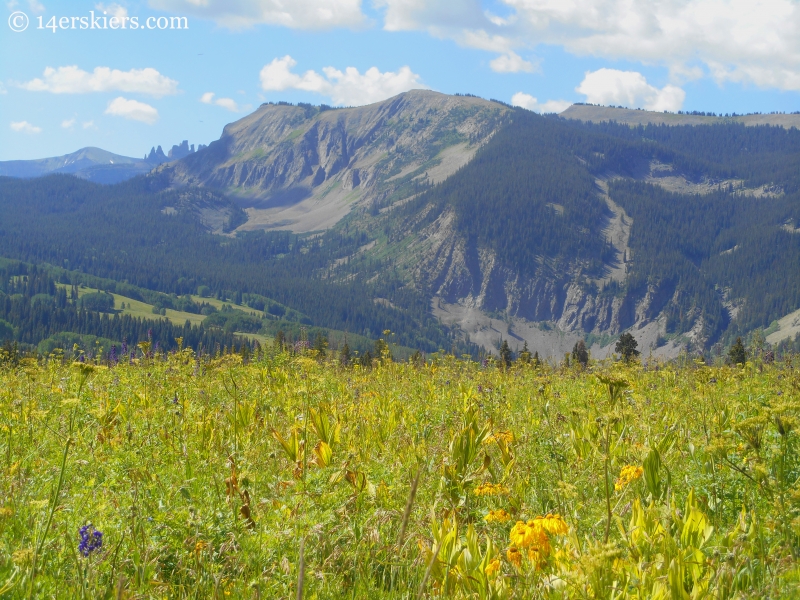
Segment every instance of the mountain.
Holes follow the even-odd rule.
[[[699,115],[713,124],[620,123],[618,119],[545,116],[474,97],[412,91],[373,105],[342,109],[281,103],[262,105],[255,113],[225,127],[220,140],[159,166],[146,176],[110,187],[63,177],[0,181],[0,256],[35,263],[52,263],[78,272],[169,294],[197,293],[200,287],[225,302],[243,295],[301,316],[299,324],[376,338],[391,329],[397,344],[426,351],[496,352],[504,339],[516,350],[525,344],[545,357],[561,357],[584,338],[596,357],[609,354],[621,332],[633,333],[644,355],[671,357],[684,350],[718,354],[735,339],[761,329],[776,344],[794,332],[800,298],[800,131],[781,122],[756,124]],[[190,149],[187,142],[172,151],[173,157]]]
[[[263,104],[252,114],[225,127],[220,138],[204,150],[161,168],[174,185],[201,185],[224,191],[246,210],[249,218],[241,230],[278,228],[301,232],[326,229],[337,223],[356,205],[368,205],[377,210],[418,187],[442,181],[471,160],[478,148],[488,140],[509,113],[509,108],[501,104],[469,96],[449,96],[425,90],[414,90],[382,102],[362,107],[337,109],[307,105]]]
[[[787,129],[793,127],[800,128],[800,113],[778,113],[739,115],[716,115],[712,113],[699,112],[685,113],[658,112],[618,107],[610,107],[587,104],[574,104],[558,115],[564,118],[596,123],[612,121],[622,124],[633,125],[645,125],[650,124],[675,126],[686,125],[707,125],[731,123],[740,123],[747,126],[770,125],[783,127]]]
[[[101,183],[116,183],[135,176],[149,172],[156,164],[148,161],[119,155],[94,147],[88,147],[63,156],[42,159],[6,161],[0,162],[0,176],[19,177],[23,178],[38,177],[48,174],[57,173],[71,174],[80,178]]]
[[[24,178],[38,177],[57,173],[74,175],[79,178],[105,184],[117,183],[147,173],[160,164],[185,157],[196,151],[193,143],[190,147],[185,139],[180,145],[174,145],[166,156],[160,146],[152,148],[149,154],[140,159],[118,155],[95,147],[87,147],[63,156],[31,160],[0,161],[0,176]],[[199,149],[206,147],[200,144]]]

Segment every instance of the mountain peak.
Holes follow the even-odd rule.
[[[454,96],[428,90],[411,90],[383,101],[360,107],[333,108],[322,105],[275,103],[262,104],[255,112],[225,126],[221,137],[204,152],[191,154],[176,162],[162,167],[175,185],[200,184],[230,192],[251,217],[243,229],[284,228],[299,232],[330,228],[358,204],[378,209],[395,199],[403,186],[411,196],[414,188],[442,181],[472,159],[476,150],[490,137],[509,110],[505,105],[471,96]]]

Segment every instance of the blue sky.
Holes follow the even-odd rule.
[[[155,144],[166,150],[182,140],[206,144],[218,138],[224,125],[253,111],[261,102],[278,100],[347,105],[367,104],[419,86],[447,93],[469,93],[554,113],[577,101],[665,110],[695,110],[744,113],[800,110],[800,4],[795,0],[663,0],[657,3],[622,0],[167,0],[105,2],[77,0],[4,0],[5,15],[0,27],[0,161],[61,155],[85,146],[97,146],[119,154],[141,157]],[[160,28],[171,17],[184,17],[189,29]],[[110,29],[112,15],[118,28]]]

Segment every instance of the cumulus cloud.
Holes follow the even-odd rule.
[[[10,127],[13,131],[25,133],[30,134],[36,134],[41,132],[42,130],[40,127],[32,125],[32,124],[26,121],[20,121],[18,122],[11,122]]]
[[[490,66],[493,71],[500,73],[533,72],[536,68],[534,64],[521,58],[519,55],[512,51],[505,54],[501,55],[490,62]]]
[[[514,106],[521,107],[539,113],[560,113],[567,109],[572,103],[565,100],[550,100],[543,103],[539,103],[536,97],[519,91],[512,96],[511,103]]]
[[[61,126],[63,128],[68,129],[72,128],[75,124],[77,119],[73,118],[72,119],[64,120],[62,121]]]
[[[122,97],[117,97],[108,104],[105,114],[122,117],[131,120],[136,120],[151,125],[155,123],[159,117],[157,109],[145,103],[140,102]],[[86,127],[86,122],[83,126]]]
[[[329,97],[335,105],[364,105],[380,101],[411,89],[426,88],[417,74],[413,73],[408,66],[401,67],[397,72],[380,72],[375,66],[361,74],[355,67],[347,67],[344,72],[332,67],[322,68],[323,76],[312,69],[299,76],[291,70],[297,63],[291,56],[287,55],[281,58],[277,58],[263,67],[260,73],[261,86],[264,91],[281,91],[292,89],[316,93]]]
[[[81,123],[84,129],[88,129],[94,127],[94,121],[92,120]]]
[[[97,3],[95,6],[96,9],[105,13],[110,17],[117,17],[120,21],[129,16],[128,15],[127,8],[119,4],[115,3],[109,4],[107,5],[103,3]]]
[[[595,104],[612,105],[620,105],[632,108],[642,108],[655,111],[677,111],[682,107],[685,97],[685,91],[676,86],[668,85],[660,89],[647,83],[646,78],[640,73],[633,71],[623,71],[604,68],[593,72],[586,72],[584,79],[576,89],[580,93],[585,95],[587,102]]]
[[[486,40],[505,40],[508,47],[492,50],[499,54],[543,44],[558,45],[577,55],[636,61],[667,66],[676,78],[672,83],[681,83],[683,75],[710,76],[721,84],[728,81],[786,90],[800,90],[800,4],[795,0],[771,0],[764,2],[749,0],[662,0],[655,2],[624,0],[499,0],[491,3],[493,10],[509,14],[501,17],[481,8],[490,1],[468,0],[380,0],[386,29],[422,30],[473,47],[488,50]]]
[[[140,93],[158,97],[178,93],[178,82],[163,75],[153,68],[135,69],[124,71],[97,66],[91,74],[74,65],[55,68],[47,67],[42,77],[20,84],[21,87],[30,91],[43,91],[57,94],[119,91],[131,93]]]
[[[223,27],[234,30],[249,28],[260,24],[275,25],[296,29],[324,29],[338,27],[357,27],[365,24],[365,18],[361,10],[361,0],[291,0],[287,2],[280,0],[150,0],[150,6],[157,9],[211,20]]]
[[[207,104],[213,104],[227,109],[232,112],[239,112],[240,108],[234,100],[226,97],[214,99],[215,94],[212,92],[206,92],[200,97],[200,102]]]

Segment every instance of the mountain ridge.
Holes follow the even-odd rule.
[[[649,124],[678,126],[685,125],[704,125],[734,123],[740,123],[747,126],[772,125],[787,128],[800,128],[800,113],[783,113],[717,116],[706,114],[695,114],[666,112],[658,112],[620,107],[585,104],[573,104],[558,115],[563,118],[588,122],[598,123],[611,121],[629,125],[645,125]]]
[[[382,204],[404,186],[433,184],[446,178],[472,159],[475,152],[492,134],[509,108],[498,103],[468,96],[449,96],[425,90],[414,90],[374,104],[353,108],[329,109],[309,105],[263,104],[253,113],[225,127],[221,137],[205,150],[159,169],[176,185],[203,185],[226,191],[248,212],[249,220],[241,229],[290,229],[298,233],[330,228],[342,219],[356,205]]]

